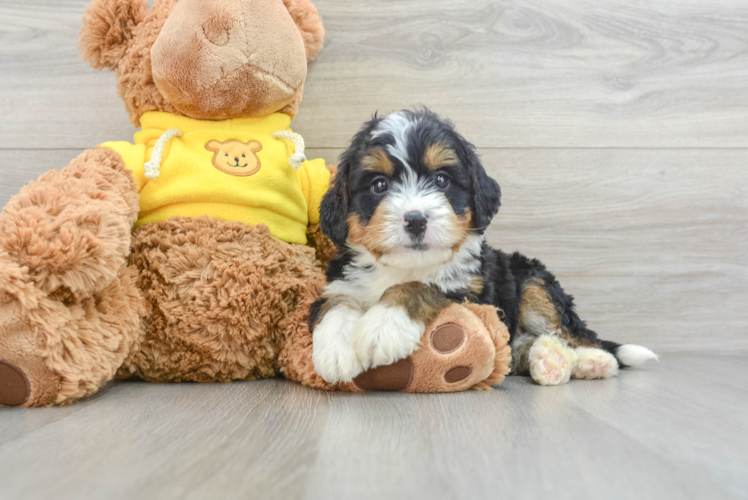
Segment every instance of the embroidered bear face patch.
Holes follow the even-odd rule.
[[[235,140],[230,140],[223,142],[212,140],[205,144],[206,149],[214,153],[212,161],[213,165],[220,171],[230,175],[239,176],[248,176],[254,174],[260,169],[261,165],[260,161],[256,154],[262,149],[261,143],[253,140],[246,143]]]

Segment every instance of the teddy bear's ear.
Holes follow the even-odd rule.
[[[80,30],[80,39],[79,46],[83,59],[91,64],[95,69],[114,68],[123,56],[132,38],[133,28],[144,19],[148,12],[147,0],[94,0],[91,4],[87,6],[83,17],[83,26]]]
[[[262,150],[262,144],[255,140],[253,140],[246,143],[251,152],[258,152]]]
[[[215,152],[219,151],[222,144],[222,143],[216,140],[209,140],[205,145],[205,149],[209,151]]]
[[[302,36],[306,52],[307,61],[311,61],[315,60],[318,53],[322,48],[324,40],[324,29],[321,18],[313,4],[308,0],[283,0],[285,5],[298,28]]]

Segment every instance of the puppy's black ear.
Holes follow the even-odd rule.
[[[477,155],[474,147],[457,133],[457,144],[458,154],[467,167],[469,177],[472,196],[473,222],[474,227],[481,235],[499,210],[501,194],[499,185],[495,180],[488,176]]]
[[[367,140],[371,132],[381,120],[375,113],[371,121],[366,122],[353,138],[347,150],[341,155],[337,173],[335,177],[333,186],[323,198],[320,208],[320,226],[324,234],[338,246],[343,246],[347,240],[348,232],[347,217],[349,213],[351,203],[350,182],[351,171],[357,167],[357,163],[366,149]]]
[[[333,186],[324,196],[320,206],[320,226],[324,234],[333,241],[335,245],[340,246],[344,245],[348,236],[348,227],[346,221],[350,201],[349,186],[350,162],[346,161],[347,151],[343,156],[334,180]]]

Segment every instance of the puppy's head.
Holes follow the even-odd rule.
[[[381,263],[395,267],[428,266],[448,262],[470,235],[481,235],[501,205],[499,185],[486,174],[472,146],[455,131],[451,123],[426,110],[413,112],[408,110],[393,113],[382,118],[376,116],[357,133],[347,151],[342,155],[334,186],[324,199],[321,208],[321,228],[337,244],[363,248]]]

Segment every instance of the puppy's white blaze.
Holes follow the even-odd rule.
[[[616,353],[616,357],[624,364],[628,366],[640,366],[650,359],[659,360],[659,356],[647,348],[642,346],[630,344],[626,344],[617,348]]]
[[[411,240],[404,227],[404,214],[413,211],[419,211],[428,217],[428,223],[424,238],[424,242],[435,235],[441,234],[440,231],[448,227],[449,218],[453,212],[452,208],[444,194],[432,187],[428,186],[425,179],[418,179],[414,173],[408,172],[402,181],[394,183],[386,198],[386,219],[390,230],[397,233],[402,244],[407,245],[411,244]],[[451,244],[457,243],[454,240]]]
[[[349,382],[364,370],[351,344],[351,333],[357,321],[362,315],[361,311],[345,307],[337,307],[327,312],[313,332],[313,363],[316,371],[327,383]]]
[[[385,223],[382,236],[387,245],[391,245],[392,251],[382,257],[382,262],[387,265],[399,267],[428,267],[448,263],[453,255],[452,248],[459,243],[464,234],[455,226],[453,208],[444,194],[433,187],[429,187],[424,179],[418,179],[415,174],[408,173],[402,182],[395,183],[380,207]],[[428,222],[422,243],[429,246],[429,250],[414,252],[404,247],[411,246],[413,242],[404,225],[404,215],[411,211],[418,211],[426,215]]]
[[[421,322],[412,320],[403,308],[378,304],[373,307],[357,321],[352,333],[352,341],[353,347],[364,369],[388,365],[405,358],[414,352],[418,346],[426,326]]]
[[[388,152],[400,160],[407,169],[410,169],[407,152],[407,133],[409,129],[417,121],[412,121],[406,113],[399,111],[390,114],[386,116],[372,133],[372,137],[375,138],[388,133],[392,135],[394,139],[394,144],[387,147]]]

